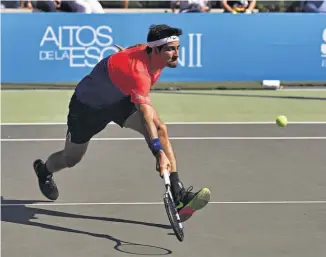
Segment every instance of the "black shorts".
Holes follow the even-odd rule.
[[[73,94],[69,105],[68,122],[67,120],[68,129],[67,134],[70,134],[71,142],[78,144],[84,143],[90,140],[93,136],[101,131],[106,127],[108,123],[113,122],[117,124],[122,128],[126,119],[132,114],[136,111],[135,104],[130,101],[130,96],[124,98],[119,102],[115,104],[105,108],[100,109],[96,109],[84,104],[78,100],[75,94]]]

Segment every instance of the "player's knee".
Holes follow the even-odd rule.
[[[160,137],[167,137],[168,135],[167,129],[168,131],[166,124],[162,123],[160,123],[158,127],[158,130]]]
[[[74,167],[74,166],[80,162],[83,156],[84,155],[79,155],[77,156],[65,156],[65,161],[68,168]]]

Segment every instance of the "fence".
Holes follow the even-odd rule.
[[[145,41],[149,25],[163,23],[183,28],[184,34],[181,38],[179,65],[177,69],[165,69],[159,81],[166,82],[183,82],[260,81],[265,79],[287,81],[326,81],[326,20],[324,14],[290,14],[282,13],[268,14],[264,13],[248,15],[216,14],[176,14],[166,13],[148,14],[144,13],[134,14],[96,14],[34,13],[18,14],[2,13],[2,63],[1,67],[2,83],[67,83],[79,81],[104,56],[114,53],[116,50],[113,44],[126,46]]]

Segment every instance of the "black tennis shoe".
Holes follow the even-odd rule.
[[[183,189],[179,192],[179,198],[177,202],[176,203],[176,207],[180,217],[180,220],[183,222],[187,220],[197,211],[203,208],[209,203],[210,197],[211,194],[209,189],[208,188],[204,188],[199,191],[195,193],[191,191],[193,187],[189,187],[187,190]]]
[[[58,199],[59,194],[58,189],[53,179],[53,174],[49,172],[48,171],[43,161],[39,159],[34,161],[33,166],[35,172],[38,178],[39,187],[43,195],[47,198],[54,201]]]

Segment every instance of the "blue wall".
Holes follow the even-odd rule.
[[[71,14],[57,13],[11,14],[2,13],[2,61],[1,69],[2,83],[45,82],[75,82],[81,79],[101,57],[113,53],[116,49],[111,45],[116,44],[126,46],[145,41],[148,28],[151,24],[165,23],[183,28],[184,34],[181,42],[180,65],[178,69],[166,69],[159,81],[248,81],[268,79],[274,79],[290,81],[326,81],[326,46],[322,47],[326,42],[326,16],[322,14],[257,14],[253,15],[211,14],[100,14]]]

